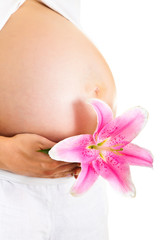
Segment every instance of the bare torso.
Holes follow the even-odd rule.
[[[95,97],[102,99],[114,108],[113,104],[115,95],[115,88],[111,72],[107,64],[101,54],[89,39],[69,21],[58,13],[39,3],[35,0],[28,0],[11,16],[9,20],[0,32],[0,135],[9,136],[24,132],[40,134],[54,141],[59,141],[66,137],[83,133],[91,133],[95,130],[96,124],[96,115],[90,105],[86,104],[87,99]]]

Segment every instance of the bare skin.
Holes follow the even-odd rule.
[[[75,176],[79,174],[81,168],[79,163],[69,163],[61,161],[52,160],[49,155],[36,150],[47,149],[57,144],[41,136],[34,134],[18,134],[13,137],[5,137],[1,136],[0,139],[0,169],[6,170],[18,174],[32,177],[49,178],[55,178],[71,176],[75,175]]]
[[[35,0],[27,0],[10,18],[0,32],[0,135],[6,137],[7,141],[14,150],[14,154],[6,159],[1,157],[0,164],[10,171],[30,176],[48,177],[44,173],[40,163],[34,171],[35,162],[45,161],[46,157],[43,153],[39,153],[35,152],[36,147],[39,147],[39,141],[24,133],[36,134],[39,138],[43,137],[55,143],[60,141],[65,138],[75,135],[88,133],[91,134],[94,132],[97,122],[96,114],[90,105],[86,103],[89,98],[98,98],[108,103],[115,113],[115,101],[116,91],[113,77],[108,65],[102,55],[90,40],[77,28],[69,21],[61,15]],[[59,167],[54,167],[50,177],[60,177],[70,172],[72,167],[63,165],[63,172],[62,170],[62,162],[59,162]],[[53,164],[53,160],[47,159]],[[23,141],[28,143],[22,145]],[[28,151],[31,155],[26,155]],[[46,167],[44,171],[49,171]]]

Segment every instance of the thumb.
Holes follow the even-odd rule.
[[[49,149],[53,147],[56,143],[57,142],[54,142],[44,137],[41,137],[40,141],[42,149]]]

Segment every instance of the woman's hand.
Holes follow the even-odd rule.
[[[48,178],[57,178],[69,176],[73,176],[74,174],[78,175],[81,169],[79,163],[70,163],[59,161],[54,160],[50,158],[48,154],[42,152],[38,152],[38,150],[47,149],[53,147],[56,143],[51,141],[44,137],[40,136],[36,134],[31,134],[26,133],[22,134],[18,134],[12,137],[6,137],[0,136],[0,169],[6,170],[15,173],[22,175],[33,177]]]

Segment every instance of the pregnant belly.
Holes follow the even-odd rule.
[[[96,126],[96,115],[91,106],[87,102],[88,99],[94,97],[102,99],[106,102],[114,109],[115,88],[112,75],[107,64],[102,56],[97,49],[85,35],[70,22],[58,13],[37,2],[33,1],[26,1],[11,17],[0,33],[0,126],[0,135],[7,136],[12,136],[18,133],[36,133],[46,137],[54,141],[59,141],[69,136],[85,133],[93,133]]]

